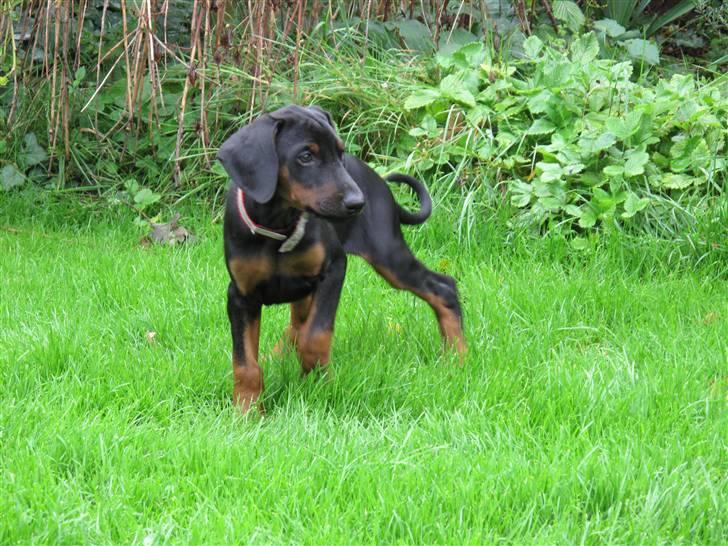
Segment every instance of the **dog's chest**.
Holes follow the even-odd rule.
[[[271,304],[295,301],[304,297],[313,291],[325,273],[327,266],[327,257],[325,247],[320,243],[315,243],[305,248],[291,252],[232,259],[230,263],[230,272],[241,294],[246,295],[259,294],[264,304]]]
[[[315,277],[319,276],[323,268],[326,257],[326,252],[322,243],[315,243],[304,250],[287,253],[281,253],[276,256],[275,263],[274,273],[279,276],[290,277]]]

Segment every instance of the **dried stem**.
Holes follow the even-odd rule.
[[[186,108],[188,93],[193,79],[196,78],[196,54],[198,46],[199,36],[199,29],[198,12],[199,4],[198,0],[194,0],[192,20],[193,21],[192,34],[192,49],[190,57],[190,66],[188,70],[183,91],[180,108],[175,149],[173,178],[175,185],[180,185],[180,174],[181,170],[180,163],[180,154],[182,139],[184,132],[184,119]]]

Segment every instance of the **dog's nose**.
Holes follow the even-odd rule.
[[[349,195],[344,198],[342,203],[344,207],[349,214],[354,214],[360,212],[363,207],[365,203],[363,196],[359,195]]]

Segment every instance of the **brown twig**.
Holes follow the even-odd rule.
[[[522,30],[526,35],[530,35],[531,31],[529,22],[528,18],[526,14],[526,10],[524,0],[515,0],[514,5],[518,19],[521,24]]]
[[[293,82],[293,95],[295,99],[298,99],[298,82],[299,72],[300,54],[299,56],[302,31],[304,3],[304,0],[297,0],[297,7],[298,11],[297,16],[296,41],[294,53]]]
[[[552,25],[557,32],[558,30],[558,23],[553,13],[549,0],[540,0],[543,6],[547,13]]]
[[[190,58],[190,66],[188,70],[182,95],[179,115],[174,159],[173,180],[175,185],[180,185],[180,153],[182,140],[184,132],[184,118],[186,109],[187,99],[192,79],[196,77],[195,71],[196,69],[196,55],[199,37],[198,8],[199,7],[198,0],[194,0],[192,20],[193,21],[192,36],[192,48]]]
[[[124,53],[127,77],[126,82],[127,91],[126,96],[127,111],[131,113],[133,108],[132,105],[132,88],[130,79],[131,71],[131,65],[129,56],[129,52],[127,19],[126,0],[121,0],[122,18],[122,25],[124,48]]]
[[[58,118],[56,110],[57,102],[56,94],[57,84],[56,86],[57,75],[58,55],[60,39],[60,28],[61,18],[60,13],[61,7],[60,3],[56,3],[56,13],[54,29],[54,39],[53,62],[51,84],[49,132],[50,149],[51,155],[48,168],[52,167],[53,156],[57,140],[58,126]],[[49,0],[49,7],[51,1]]]

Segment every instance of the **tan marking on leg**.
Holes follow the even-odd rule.
[[[230,260],[229,265],[229,269],[238,290],[243,295],[247,295],[259,284],[271,276],[272,272],[272,263],[269,257],[263,256],[256,256],[252,257],[235,257]]]
[[[467,348],[462,330],[461,322],[458,316],[452,310],[448,308],[443,300],[434,294],[419,293],[420,297],[427,301],[434,310],[437,316],[441,334],[448,346],[454,348],[459,354],[463,355],[467,352]]]
[[[452,310],[447,307],[442,299],[434,294],[422,292],[418,289],[404,285],[396,276],[392,271],[378,264],[372,264],[376,271],[391,285],[396,288],[409,290],[427,302],[432,307],[436,314],[441,334],[448,346],[455,348],[456,351],[462,355],[467,351],[460,319]]]
[[[233,397],[233,402],[238,405],[243,413],[247,413],[259,398],[263,390],[263,374],[258,362],[260,319],[256,319],[247,325],[243,333],[244,355],[243,361],[233,356],[233,378],[234,382]]]
[[[301,300],[291,303],[290,308],[290,323],[285,332],[283,337],[276,345],[273,350],[273,354],[278,355],[282,354],[287,344],[294,346],[297,344],[298,335],[300,330],[306,321],[312,305],[313,297],[309,296]]]
[[[333,332],[329,330],[319,331],[309,334],[306,328],[299,337],[297,349],[302,368],[303,373],[306,374],[313,370],[316,366],[326,366],[329,362]]]
[[[291,319],[290,326],[296,337],[307,320],[313,304],[313,296],[310,295],[305,298],[291,304],[290,308],[291,314]]]
[[[378,264],[372,264],[374,268],[389,284],[395,288],[400,289],[406,289],[410,290],[410,288],[401,283],[394,273],[388,269]]]
[[[319,274],[325,259],[326,253],[322,243],[316,243],[303,251],[286,254],[279,258],[279,263],[278,270],[282,274],[294,277],[313,277]]]
[[[256,363],[255,365],[239,366],[234,365],[233,374],[234,380],[233,401],[240,409],[243,413],[247,413],[257,402],[263,390],[263,375],[260,366]]]

